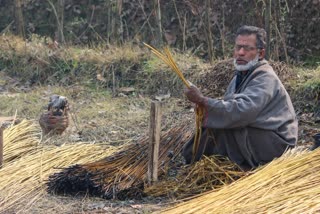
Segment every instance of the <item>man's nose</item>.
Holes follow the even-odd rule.
[[[241,47],[238,51],[239,56],[240,55],[244,55],[245,53],[245,51],[243,47]]]

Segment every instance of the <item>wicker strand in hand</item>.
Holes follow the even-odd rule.
[[[145,43],[143,44],[150,49],[153,54],[154,54],[159,58],[173,70],[179,77],[188,88],[192,85],[189,81],[186,80],[183,74],[176,64],[168,48],[165,48],[164,51],[165,53],[163,54],[153,47]],[[193,155],[192,162],[196,161],[195,160],[195,157],[197,153],[199,147],[201,135],[201,127],[204,113],[203,107],[197,105],[195,110],[196,116],[196,130],[193,147]]]

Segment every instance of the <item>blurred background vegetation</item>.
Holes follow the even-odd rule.
[[[320,36],[320,0],[188,0],[13,0],[0,0],[0,29],[1,33],[12,32],[20,35],[26,39],[30,39],[35,34],[45,37],[47,42],[57,41],[61,44],[86,45],[92,46],[98,43],[106,45],[121,45],[128,42],[140,45],[142,41],[158,47],[167,44],[181,51],[189,51],[193,54],[211,62],[216,59],[223,59],[231,56],[235,31],[241,25],[254,25],[265,28],[269,32],[268,43],[268,55],[270,59],[291,62],[299,62],[307,60],[308,64],[312,65],[319,60],[320,50],[319,40]]]

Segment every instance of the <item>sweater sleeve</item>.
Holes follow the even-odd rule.
[[[257,71],[251,74],[250,79],[245,89],[240,93],[234,94],[225,98],[225,100],[223,100],[208,98],[205,108],[205,117],[203,122],[203,126],[209,128],[234,128],[243,127],[248,125],[256,120],[260,112],[264,109],[277,93],[278,89],[278,85],[277,80],[270,72],[262,71]]]

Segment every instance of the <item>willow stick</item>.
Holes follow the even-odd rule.
[[[176,72],[187,87],[190,88],[191,84],[184,78],[183,74],[176,64],[168,48],[165,48],[164,50],[166,54],[169,61],[170,61],[174,71],[176,71]]]

